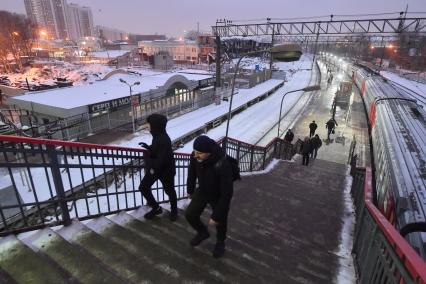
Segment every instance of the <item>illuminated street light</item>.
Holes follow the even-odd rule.
[[[47,32],[43,30],[41,30],[40,33],[41,36],[47,36]]]
[[[132,111],[132,122],[133,134],[136,130],[135,121],[135,109],[133,105],[133,98],[132,91],[132,87],[136,85],[140,85],[140,83],[139,81],[135,82],[131,85],[121,78],[118,80],[122,83],[127,84],[125,85],[129,86],[130,94],[130,100]]]
[[[282,98],[280,106],[280,109],[278,121],[278,127],[277,136],[279,139],[280,135],[280,125],[282,109],[283,102],[286,95],[290,93],[301,91],[307,92],[316,91],[320,90],[322,88],[318,85],[314,85],[312,86],[308,86],[304,88],[300,89],[293,90],[285,93]]]

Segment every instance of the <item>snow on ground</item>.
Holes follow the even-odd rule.
[[[425,97],[426,97],[426,84],[423,84],[418,82],[403,78],[398,75],[394,73],[385,71],[381,71],[380,74],[389,80],[394,81],[394,82],[404,86],[409,89],[415,92],[419,93]]]
[[[27,68],[24,73],[1,74],[8,77],[12,84],[18,87],[20,85],[26,87],[20,83],[24,83],[27,78],[30,84],[43,84],[58,77],[66,78],[70,81],[74,82],[74,85],[79,85],[88,84],[100,79],[113,70],[113,68],[102,64],[76,64],[64,62],[46,62],[45,66],[41,68]]]
[[[263,135],[266,130],[270,128],[277,122],[279,113],[279,108],[282,96],[285,92],[305,87],[309,84],[311,72],[307,70],[311,65],[310,57],[302,57],[300,61],[297,65],[291,63],[281,63],[283,67],[287,64],[292,68],[286,66],[288,70],[295,67],[300,70],[288,77],[288,82],[274,94],[266,99],[250,107],[232,118],[229,128],[229,136],[250,143],[254,143]],[[193,111],[170,120],[167,125],[167,131],[172,140],[204,125],[208,122],[224,114],[228,113],[229,102],[222,101],[220,105],[210,105]],[[234,96],[232,109],[236,109],[247,102],[280,84],[281,80],[271,79],[252,88],[248,89],[241,89]],[[115,141],[112,145],[128,147],[137,147],[138,143],[142,141],[147,143],[151,143],[152,137],[148,131],[142,131],[134,135],[133,139]],[[282,113],[285,113],[300,97],[300,92],[295,92],[287,95],[284,100]],[[226,123],[222,123],[221,125],[211,130],[207,134],[213,139],[218,140],[225,135]],[[192,150],[192,142],[188,142],[179,152],[190,153]]]
[[[309,59],[303,58],[300,66],[302,70],[294,73],[293,76],[288,77],[289,82],[268,98],[250,107],[233,118],[230,123],[229,136],[251,143],[255,142],[263,133],[277,122],[282,94],[288,91],[304,87],[309,84],[310,74],[306,69],[311,63]],[[167,126],[167,130],[172,140],[181,136],[228,112],[229,102],[223,102],[219,105],[212,104],[196,110],[170,120]],[[271,79],[250,89],[241,90],[234,96],[233,109],[238,107],[272,89],[281,83],[281,80]],[[127,196],[129,200],[133,200],[133,193],[120,194],[118,198],[114,197],[109,198],[109,206],[106,198],[100,199],[100,206],[94,198],[89,199],[87,205],[84,199],[79,201],[77,207],[79,211],[84,210],[88,206],[92,213],[97,211],[98,205],[103,212],[109,208],[115,208],[124,202]],[[31,182],[25,173],[26,169],[14,169],[14,177],[18,189],[24,202],[30,202],[36,200],[32,189]],[[52,185],[51,175],[47,178],[44,169],[32,168],[31,173],[36,189],[45,188],[44,192],[37,192],[37,199],[41,201],[50,198],[51,194],[45,186],[49,181]],[[151,143],[152,137],[148,131],[140,131],[128,140],[124,139],[111,144],[126,147],[139,148],[138,143],[142,142]],[[82,183],[83,177],[85,181],[93,178],[93,173],[88,169],[81,173],[78,168],[70,172],[73,187]],[[207,133],[211,138],[218,140],[225,134],[226,123],[222,124]],[[300,93],[290,93],[284,100],[283,114],[299,97]],[[0,187],[3,188],[12,185],[8,175],[4,175],[0,180]],[[62,172],[65,190],[71,188],[68,177],[68,173]],[[178,152],[190,153],[192,149],[192,140]],[[97,193],[115,192],[114,185],[112,189],[102,189]],[[132,188],[131,179],[126,179],[126,188]],[[124,183],[116,191],[124,193]],[[95,175],[103,174],[102,169],[98,169]],[[78,161],[68,159],[68,163],[77,163]],[[141,178],[136,175],[135,182]],[[120,160],[114,162],[120,165]],[[185,190],[180,185],[179,190]]]

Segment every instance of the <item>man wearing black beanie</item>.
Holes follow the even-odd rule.
[[[176,221],[177,217],[177,198],[174,186],[174,177],[176,172],[175,167],[175,162],[170,138],[166,132],[167,119],[164,115],[158,114],[151,114],[147,119],[150,128],[150,132],[153,136],[152,143],[150,146],[145,143],[138,143],[148,150],[144,161],[145,163],[145,175],[142,180],[139,189],[152,210],[143,216],[147,219],[152,219],[157,215],[161,214],[162,210],[152,193],[151,187],[155,181],[160,180],[163,186],[163,190],[169,197],[171,207],[170,218],[171,221]]]
[[[223,256],[225,249],[225,243],[227,227],[227,220],[230,203],[233,193],[233,182],[231,166],[226,158],[223,150],[215,141],[204,135],[196,138],[193,145],[194,151],[191,157],[188,171],[187,192],[191,199],[191,202],[186,210],[185,216],[190,225],[197,231],[196,235],[190,242],[191,246],[197,246],[210,236],[209,232],[205,224],[201,221],[200,217],[207,204],[210,204],[212,208],[212,214],[208,224],[216,226],[217,234],[217,241],[212,253],[215,258]],[[195,187],[198,179],[198,188]]]

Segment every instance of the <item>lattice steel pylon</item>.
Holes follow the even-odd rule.
[[[401,17],[392,18],[333,20],[333,16],[329,21],[306,21],[284,22],[274,22],[268,19],[266,23],[235,24],[231,21],[225,19],[217,21],[215,26],[212,26],[212,32],[216,39],[218,54],[220,54],[221,38],[226,37],[242,37],[271,36],[271,45],[276,37],[284,38],[286,42],[315,42],[315,53],[318,43],[343,42],[356,42],[360,36],[367,37],[380,36],[382,43],[385,38],[391,39],[401,33],[415,34],[426,36],[426,18],[407,18],[400,13]],[[220,86],[220,60],[216,61],[216,86]]]
[[[301,22],[286,22],[282,23],[276,22],[272,22],[253,24],[232,24],[232,21],[217,21],[216,25],[212,27],[213,35],[221,37],[240,36],[281,35],[325,35],[323,34],[332,35],[367,34],[395,34],[403,32],[414,33],[426,33],[426,18],[400,18],[384,19],[340,20]]]

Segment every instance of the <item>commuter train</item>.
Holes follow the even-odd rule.
[[[419,254],[426,261],[426,111],[416,103],[416,101],[401,94],[384,78],[363,66],[347,66],[347,72],[361,91],[371,128],[375,174],[375,182],[377,206],[391,223],[398,229],[401,234]]]

